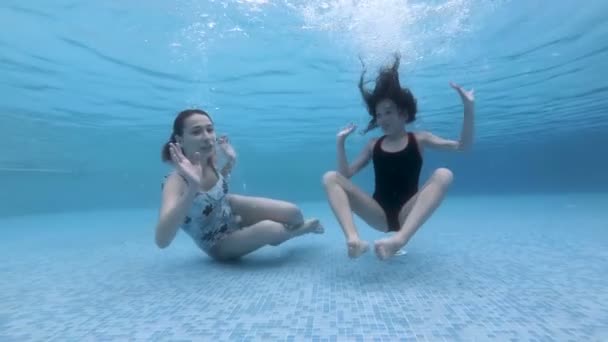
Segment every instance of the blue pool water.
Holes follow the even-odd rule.
[[[604,341],[608,339],[608,186],[604,146],[608,146],[608,86],[604,74],[608,67],[608,2],[572,2],[453,0],[434,1],[376,0],[345,1],[331,0],[150,1],[139,4],[119,2],[82,3],[65,0],[26,3],[10,0],[0,3],[0,129],[3,150],[0,161],[0,341],[82,340],[377,341]],[[359,55],[371,71],[388,61],[393,50],[402,53],[401,77],[419,99],[419,119],[413,127],[457,139],[462,121],[461,102],[447,83],[453,80],[476,92],[476,129],[474,149],[462,154],[429,152],[423,168],[423,180],[437,167],[452,168],[456,180],[443,204],[406,247],[407,254],[381,263],[371,252],[356,260],[347,259],[343,235],[324,197],[320,176],[335,167],[335,133],[351,120],[362,127],[368,120],[356,86],[361,69]],[[160,161],[160,146],[167,140],[175,113],[193,105],[210,111],[220,134],[229,134],[239,158],[230,187],[235,193],[284,199],[300,204],[306,216],[318,216],[326,227],[326,234],[306,236],[277,247],[267,247],[234,264],[219,264],[202,254],[183,233],[166,251],[155,248],[153,235],[162,178],[168,170]],[[353,135],[346,146],[351,161],[370,137]],[[373,188],[370,166],[353,180],[368,192]],[[370,242],[382,236],[357,219],[362,236]]]

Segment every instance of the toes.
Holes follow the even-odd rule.
[[[369,247],[366,242],[360,241],[356,241],[354,242],[349,242],[347,243],[348,247],[348,253],[349,257],[354,258],[356,258],[367,252],[367,251]]]
[[[375,249],[376,254],[379,259],[384,260],[385,258],[385,251],[384,246],[380,245],[377,245]]]
[[[391,241],[379,241],[375,243],[375,250],[377,257],[381,260],[385,260],[393,256],[395,251],[395,247]]]
[[[311,230],[313,233],[320,234],[324,233],[324,228],[322,224],[321,224],[319,220],[315,220],[313,224],[312,223],[312,228]]]

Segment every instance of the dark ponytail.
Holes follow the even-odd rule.
[[[161,159],[163,162],[167,162],[171,160],[170,149],[170,143],[176,143],[175,135],[173,134],[172,133],[168,141],[163,145],[161,153]]]

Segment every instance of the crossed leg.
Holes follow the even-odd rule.
[[[369,248],[368,243],[361,240],[353,221],[353,211],[368,224],[379,231],[386,232],[388,228],[387,219],[384,211],[376,201],[356,186],[349,180],[335,171],[329,171],[323,177],[323,181],[330,205],[347,239],[348,254],[351,258],[355,258],[367,252]],[[381,239],[375,242],[375,251],[377,256],[383,260],[392,256],[409,241],[415,233],[441,203],[453,179],[453,175],[451,171],[445,168],[438,168],[418,193],[407,202],[400,211],[399,216],[400,229],[392,238]]]
[[[309,233],[323,234],[324,230],[318,219],[304,220],[301,210],[293,204],[288,202],[266,198],[237,195],[230,195],[229,200],[234,214],[240,217],[240,224],[243,228],[231,234],[216,244],[212,250],[213,257],[223,260],[239,258],[267,245],[276,246],[292,238]]]
[[[324,174],[323,178],[323,182],[327,195],[330,206],[340,225],[347,241],[347,248],[349,257],[356,258],[368,251],[369,247],[368,243],[360,239],[358,232],[353,221],[353,211],[368,224],[375,229],[385,232],[387,231],[387,219],[383,210],[377,202],[340,173],[331,171]]]
[[[415,233],[420,228],[439,206],[443,200],[453,180],[453,174],[449,169],[443,168],[438,168],[431,176],[419,192],[406,203],[400,211],[399,216],[399,220],[401,227],[399,231],[389,238],[381,239],[375,242],[374,247],[376,255],[382,260],[387,259],[395,255],[398,250],[404,247]]]
[[[269,220],[284,224],[287,226],[297,226],[304,222],[302,211],[294,204],[289,202],[267,198],[229,194],[229,201],[234,214],[240,216],[242,226],[249,226],[264,220]]]
[[[299,228],[292,230],[287,230],[283,224],[269,220],[260,221],[250,226],[245,227],[231,234],[216,244],[211,253],[214,258],[221,260],[228,260],[237,259],[268,245],[276,246],[292,238],[309,233],[322,234],[323,230],[318,220],[314,219],[305,221]]]

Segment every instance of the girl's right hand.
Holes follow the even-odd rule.
[[[337,134],[337,138],[340,139],[346,139],[357,127],[355,124],[351,123],[345,127],[340,130]]]
[[[202,167],[200,163],[200,155],[199,151],[194,154],[192,162],[187,158],[184,155],[181,148],[178,143],[170,143],[169,145],[170,155],[178,173],[186,179],[188,186],[198,191],[202,182]]]

